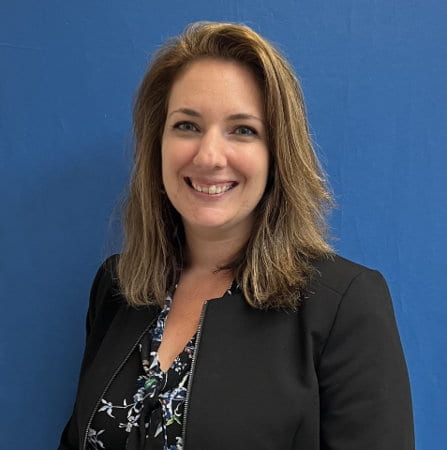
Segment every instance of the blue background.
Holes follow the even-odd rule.
[[[98,264],[119,242],[115,208],[129,173],[132,145],[130,115],[132,98],[152,52],[166,37],[179,32],[187,23],[203,19],[245,22],[279,46],[296,68],[304,89],[313,136],[340,206],[330,217],[336,247],[342,255],[382,271],[389,283],[411,377],[418,449],[445,450],[447,349],[446,256],[447,252],[446,226],[447,58],[447,3],[440,0],[318,0],[269,2],[256,0],[195,1],[81,1],[75,2],[18,0],[0,5],[0,129],[2,213],[0,224],[1,247],[0,390],[0,431],[3,449],[55,449],[61,430],[72,408],[84,337],[84,319],[90,285]]]

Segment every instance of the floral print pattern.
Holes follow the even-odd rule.
[[[172,302],[172,295],[167,295],[164,307],[147,334],[138,345],[138,352],[124,366],[124,373],[120,373],[102,399],[88,432],[88,450],[113,450],[117,449],[140,450],[146,449],[183,450],[182,431],[182,418],[192,360],[195,348],[196,335],[188,342],[183,351],[176,358],[167,372],[161,370],[158,358],[158,350],[163,334],[165,324]],[[132,389],[135,383],[128,379],[131,373],[136,374],[136,387]],[[238,286],[234,283],[225,294],[230,295]],[[124,385],[128,384],[126,396]],[[123,397],[122,391],[125,399],[119,400],[119,396]]]

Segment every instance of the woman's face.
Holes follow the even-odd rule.
[[[191,63],[176,79],[170,93],[167,116],[162,139],[162,175],[165,190],[171,202],[182,217],[186,231],[208,232],[212,230],[228,234],[228,232],[247,237],[253,225],[253,213],[265,190],[268,173],[269,152],[267,147],[263,97],[255,77],[247,67],[238,62],[212,58],[204,58]]]

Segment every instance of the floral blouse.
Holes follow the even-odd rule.
[[[88,449],[123,450],[121,449],[141,450],[145,449],[182,450],[182,417],[193,353],[194,354],[196,335],[189,341],[183,351],[175,360],[167,372],[161,370],[157,352],[160,345],[165,323],[173,298],[168,294],[164,307],[148,333],[143,338],[135,351],[128,360],[103,397],[88,432]]]
[[[165,373],[161,370],[157,352],[161,342],[165,324],[172,302],[172,295],[167,295],[164,307],[156,320],[111,384],[101,400],[88,432],[88,450],[142,450],[146,449],[157,450],[183,450],[182,431],[183,411],[196,341],[195,334]],[[239,287],[235,281],[224,295],[232,295]]]

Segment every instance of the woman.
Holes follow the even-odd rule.
[[[289,64],[267,41],[245,26],[215,23],[200,23],[189,26],[181,36],[167,42],[154,58],[138,92],[134,113],[136,146],[135,163],[125,214],[125,245],[122,253],[104,262],[93,282],[87,324],[87,340],[74,413],[62,436],[60,449],[305,449],[405,450],[414,448],[411,405],[407,373],[387,287],[380,273],[335,256],[326,240],[324,216],[331,199],[310,140],[300,88]]]

